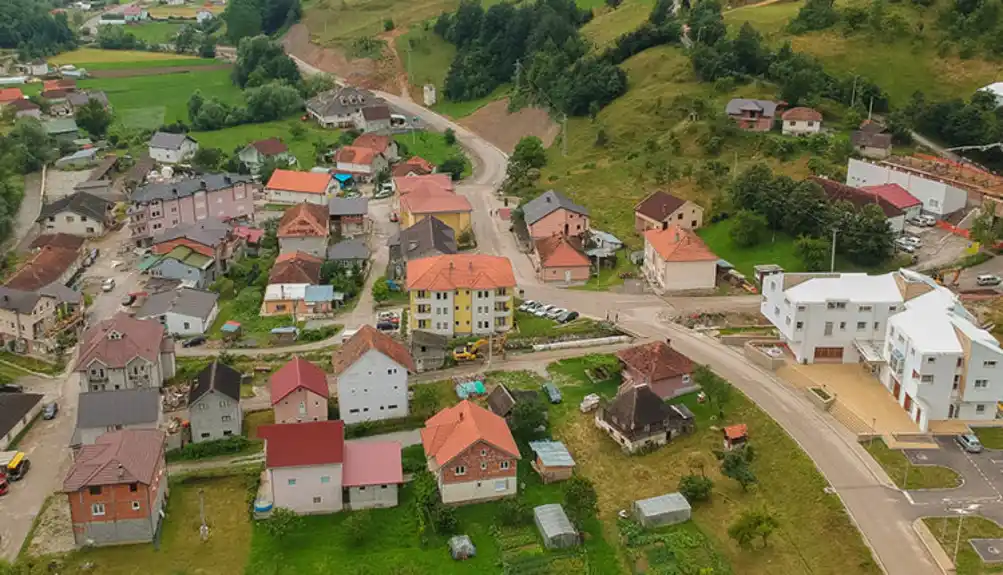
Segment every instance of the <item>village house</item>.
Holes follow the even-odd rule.
[[[370,256],[369,248],[365,242],[359,239],[349,238],[340,241],[328,248],[326,260],[332,263],[343,269],[351,269],[357,267],[361,271],[365,270],[367,264]]]
[[[368,325],[362,325],[356,333],[339,349],[334,353],[332,361],[332,373],[337,385],[340,417],[348,424],[406,417],[409,413],[408,394],[408,372],[415,372],[414,362],[407,348],[400,342]]]
[[[28,75],[39,77],[48,74],[50,70],[48,63],[44,60],[40,59],[35,59],[29,62],[20,64],[19,63],[18,68]]]
[[[241,373],[217,359],[203,369],[197,376],[194,384],[189,391],[188,407],[192,441],[196,443],[221,439],[241,435],[243,415],[240,404],[240,389],[242,378]]]
[[[295,357],[273,373],[269,380],[270,384],[271,400],[275,424],[288,424],[312,421],[327,421],[329,414],[329,400],[330,394],[327,381],[327,375],[321,368],[299,356]]]
[[[861,186],[860,189],[868,193],[873,194],[898,209],[902,211],[906,222],[907,222],[919,216],[923,213],[923,202],[897,183],[889,183],[880,185],[868,186]]]
[[[164,164],[177,164],[189,161],[193,158],[199,147],[198,141],[184,133],[171,133],[158,131],[150,138],[148,149],[149,157],[155,161]]]
[[[664,401],[696,390],[697,386],[691,378],[695,365],[689,358],[672,348],[668,340],[648,343],[618,351],[616,355],[623,367],[622,371],[623,381],[620,389],[621,393],[634,387],[647,386]]]
[[[665,229],[650,229],[644,232],[644,261],[643,272],[649,283],[658,290],[669,291],[704,290],[713,289],[716,284],[718,258],[692,230],[672,224]]]
[[[635,453],[640,450],[664,445],[678,435],[692,432],[694,428],[694,415],[683,405],[672,405],[665,403],[649,386],[639,386],[622,391],[608,404],[601,404],[594,417],[596,426],[612,437],[626,453]]]
[[[400,200],[400,222],[402,228],[408,228],[425,218],[434,216],[450,227],[458,239],[471,229],[471,220],[472,206],[467,198],[452,191],[445,191],[431,186],[427,186],[407,193],[401,193]],[[404,180],[412,180],[418,177],[409,177]]]
[[[1,393],[0,398],[0,450],[7,450],[11,445],[36,418],[42,408],[43,394],[19,393]]]
[[[178,247],[185,247],[206,257],[212,258],[215,263],[214,275],[218,276],[226,272],[234,262],[242,257],[248,240],[242,235],[237,233],[235,226],[212,217],[196,223],[184,223],[160,232],[152,239],[151,250],[152,256],[166,255]]]
[[[149,254],[137,265],[137,269],[153,278],[175,279],[185,283],[185,285],[198,289],[203,289],[212,284],[220,273],[215,258],[204,254],[205,248],[182,245],[177,245],[164,254]]]
[[[249,220],[253,218],[254,206],[254,192],[259,188],[249,176],[225,173],[206,173],[199,176],[141,186],[130,195],[131,204],[127,211],[129,218],[130,238],[139,246],[149,245],[153,238],[167,230],[185,224],[198,224],[210,219],[222,221]]]
[[[148,10],[139,6],[131,5],[124,8],[123,13],[125,22],[139,22],[145,20],[149,17]]]
[[[110,431],[129,429],[142,429],[157,430],[162,421],[162,405],[160,392],[153,388],[138,388],[113,391],[100,391],[80,394],[78,400],[76,428],[70,443],[71,447],[94,444],[100,436]]]
[[[781,116],[782,124],[782,134],[787,135],[799,136],[820,133],[823,118],[821,113],[811,108],[805,107],[797,107],[784,111]]]
[[[367,147],[352,146],[340,147],[336,152],[334,158],[336,168],[339,173],[351,174],[356,179],[363,182],[369,181],[379,173],[390,168],[386,157],[372,149]]]
[[[399,152],[397,143],[390,136],[371,133],[359,135],[352,144],[353,147],[367,148],[382,156],[389,162],[396,162],[399,158]]]
[[[394,280],[403,279],[407,262],[414,260],[432,256],[454,254],[458,253],[455,231],[433,215],[422,219],[412,226],[401,230],[388,239],[389,257],[387,272],[387,278]]]
[[[321,258],[325,257],[330,234],[328,208],[322,205],[304,202],[289,208],[285,211],[278,225],[277,234],[281,254],[297,252],[303,252]]]
[[[830,202],[846,201],[853,205],[857,210],[862,210],[866,205],[877,205],[883,213],[891,230],[896,233],[903,232],[905,224],[905,212],[883,197],[881,195],[825,178],[810,175],[809,180],[819,185]]]
[[[25,95],[20,88],[0,88],[0,109],[14,102],[25,99]]]
[[[57,90],[69,93],[77,91],[77,85],[75,80],[69,79],[52,79],[43,81],[42,91],[48,91]]]
[[[279,166],[286,167],[296,164],[297,160],[289,151],[288,147],[278,138],[269,138],[250,143],[239,152],[238,158],[248,169],[252,175],[258,175],[260,169],[266,160],[271,159]]]
[[[165,454],[165,434],[159,430],[132,429],[109,432],[99,437],[94,444],[82,446],[75,455],[73,463],[62,485],[62,490],[67,496],[74,540],[78,547],[141,543],[153,541],[164,517],[168,488]]]
[[[205,334],[211,327],[218,312],[218,293],[184,287],[176,289],[150,294],[135,315],[136,319],[150,319],[160,322],[172,336],[181,337]]]
[[[59,283],[53,283],[36,289],[26,290],[15,289],[5,286],[0,288],[0,345],[6,348],[13,344],[15,351],[40,354],[48,353],[54,350],[58,333],[72,321],[79,318],[79,312],[84,304],[83,295]]]
[[[404,483],[401,454],[401,444],[393,441],[346,441],[345,446],[345,463],[343,471],[342,484],[347,492],[346,507],[353,510],[394,507],[398,506],[398,489]]]
[[[54,118],[43,123],[43,126],[49,134],[63,142],[70,142],[78,136],[78,128],[71,132],[70,127],[77,127],[73,118],[63,118],[73,113],[68,100],[68,93],[63,90],[44,90],[38,95],[48,106],[48,115]]]
[[[4,284],[8,288],[25,291],[31,291],[53,286],[67,286],[80,269],[83,261],[83,238],[66,234],[46,234],[37,238],[33,246],[38,246],[28,260],[15,270]],[[73,240],[78,242],[74,248]]]
[[[42,233],[52,233],[57,232],[87,237],[102,236],[114,223],[114,204],[97,196],[84,192],[75,192],[70,195],[43,206],[37,219]]]
[[[397,202],[406,195],[413,193],[455,193],[454,182],[449,174],[435,173],[437,174],[417,175],[407,175],[393,178],[393,186],[397,194],[395,199]]]
[[[31,101],[26,99],[12,101],[4,107],[15,110],[14,114],[16,119],[19,119],[25,117],[30,117],[41,120],[42,115],[40,106]]]
[[[430,473],[436,476],[443,502],[449,504],[470,503],[495,499],[514,495],[518,492],[517,466],[521,455],[505,419],[465,399],[458,404],[444,409],[426,421],[420,434]]]
[[[328,207],[331,231],[343,237],[350,237],[366,233],[368,216],[368,198],[364,197],[351,198],[335,197],[330,200]]]
[[[418,156],[413,156],[405,161],[393,165],[391,169],[391,174],[394,178],[401,177],[428,175],[436,172],[436,167],[430,162]]]
[[[591,263],[589,257],[583,252],[581,239],[577,237],[569,237],[559,234],[534,240],[535,249],[539,259],[538,270],[538,275],[541,281],[549,283],[557,283],[565,285],[579,285],[587,282],[590,276]]]
[[[589,229],[589,213],[587,209],[575,203],[564,195],[554,190],[550,190],[521,206],[530,237],[534,240],[560,234],[567,236],[583,236]]]
[[[385,104],[383,100],[377,97],[367,90],[351,86],[347,86],[319,94],[305,104],[307,113],[315,119],[323,128],[354,128],[362,131],[362,110],[369,106]]]
[[[332,312],[335,299],[333,286],[320,284],[320,275],[323,259],[302,252],[283,253],[278,257],[269,273],[269,283],[266,289],[260,314],[264,316],[293,314],[298,316],[323,314]]]
[[[421,330],[412,329],[410,333],[410,352],[415,364],[416,372],[420,373],[443,368],[449,350],[448,337]]]
[[[893,138],[891,134],[884,132],[883,126],[872,121],[865,120],[861,125],[859,130],[853,131],[850,137],[850,141],[855,150],[863,157],[873,159],[880,160],[890,157],[892,150]]]
[[[460,335],[477,335],[504,332],[512,328],[514,309],[513,300],[516,290],[516,281],[511,261],[506,257],[478,254],[456,254],[430,257],[409,261],[406,268],[406,284],[409,294],[411,327],[453,337]]]
[[[79,374],[81,392],[144,388],[160,388],[164,381],[174,376],[176,367],[174,341],[159,322],[148,320],[139,320],[120,312],[109,319],[98,322],[86,330],[82,336],[75,369]]]
[[[359,130],[366,133],[377,132],[385,133],[390,130],[392,121],[390,108],[385,104],[375,104],[362,108],[357,122],[357,126]]]
[[[53,138],[59,143],[65,145],[74,145],[74,142],[79,139],[79,128],[73,118],[57,118],[43,122],[43,128],[47,134]],[[57,97],[54,101],[55,103],[50,102],[50,114],[58,115],[60,110],[65,109],[68,113],[68,107],[65,107],[65,93],[60,92],[62,96],[61,104]]]
[[[91,101],[96,101],[101,104],[104,109],[110,109],[111,105],[105,92],[94,90],[92,91],[76,91],[68,92],[67,97],[67,102],[70,106],[73,112],[76,113],[78,109],[86,105]]]
[[[726,106],[726,114],[732,118],[741,129],[749,131],[766,132],[771,131],[780,105],[773,101],[738,98],[730,100]]]
[[[305,202],[322,206],[326,206],[337,185],[329,173],[305,172],[280,169],[276,169],[273,173],[265,187],[265,192],[270,203],[287,204],[293,205]]]
[[[650,229],[665,229],[672,224],[688,229],[701,228],[704,210],[701,206],[695,203],[661,191],[656,191],[648,196],[636,205],[634,209],[635,219],[635,229],[640,235]]]

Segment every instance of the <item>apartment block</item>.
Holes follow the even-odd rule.
[[[513,325],[513,300],[516,289],[514,271],[510,260],[506,257],[469,254],[452,254],[407,261],[406,283],[410,298],[410,312],[415,328],[446,336],[491,334],[510,330]]]

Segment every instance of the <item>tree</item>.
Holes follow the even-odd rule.
[[[391,291],[385,280],[384,281],[377,280],[373,285],[372,290],[372,295],[375,302],[380,303],[389,300],[391,295]]]
[[[193,166],[201,170],[208,172],[218,170],[223,161],[225,156],[223,151],[218,148],[204,147],[200,147],[193,156],[192,161]]]
[[[190,123],[195,124],[200,113],[205,100],[202,95],[200,90],[196,89],[190,96],[187,103],[188,117]]]
[[[9,147],[4,154],[5,159],[9,161],[11,168],[16,169],[21,173],[26,173],[41,170],[42,166],[56,159],[58,151],[55,140],[47,134],[39,120],[29,117],[18,119],[8,136],[8,141],[5,146],[0,146],[0,153],[4,152],[3,148]]]
[[[268,122],[286,117],[302,109],[303,101],[297,89],[280,81],[271,81],[266,84],[245,90],[245,98],[249,119],[254,122]]]
[[[705,470],[707,463],[707,459],[704,453],[697,451],[695,451],[688,454],[686,463],[688,468],[691,472],[698,471],[701,476],[706,476],[706,472]]]
[[[226,24],[226,33],[231,43],[237,45],[243,38],[256,36],[262,32],[262,19],[259,7],[259,0],[232,0],[228,5],[222,17]]]
[[[179,54],[195,51],[197,39],[197,31],[195,27],[190,25],[183,25],[174,38],[174,44],[175,52]]]
[[[678,486],[678,490],[686,499],[691,504],[701,501],[705,501],[710,500],[713,484],[711,479],[701,475],[686,475],[681,478]]]
[[[444,141],[447,146],[451,146],[455,145],[457,140],[454,130],[451,128],[447,128],[444,133]]]
[[[280,168],[275,158],[270,156],[265,158],[265,159],[259,167],[258,174],[260,181],[264,182],[268,182],[275,170]]]
[[[466,166],[466,160],[461,156],[453,156],[448,158],[439,165],[439,172],[450,174],[452,180],[457,181],[461,179]]]
[[[745,210],[740,210],[733,218],[733,223],[729,234],[732,241],[737,247],[750,247],[759,244],[763,239],[767,230],[768,223],[765,217],[756,213]]]
[[[370,510],[366,509],[353,511],[345,521],[343,525],[346,539],[345,543],[348,547],[357,548],[365,544],[370,537],[373,524],[373,518]]]
[[[271,515],[265,520],[260,523],[267,533],[276,539],[282,539],[292,532],[299,530],[303,527],[304,522],[303,518],[287,508],[278,507],[272,510]]]
[[[202,38],[198,45],[197,52],[199,57],[210,59],[216,57],[217,49],[217,41],[215,37],[207,33],[202,35]]]
[[[252,37],[245,37],[238,43],[237,59],[232,72],[232,76],[235,83],[242,88],[260,86],[268,83],[273,80],[280,80],[292,86],[299,85],[302,79],[300,72],[294,61],[285,53],[281,45],[266,36],[261,35]],[[228,11],[233,7],[232,2]]]
[[[414,474],[411,485],[414,498],[415,510],[419,525],[419,536],[425,538],[425,529],[430,529],[434,533],[441,535],[449,535],[456,529],[457,521],[453,508],[443,505],[436,478],[426,469],[422,469]]]
[[[747,452],[745,448],[739,448],[725,453],[721,462],[720,470],[723,475],[737,481],[741,486],[743,491],[747,491],[749,487],[758,481],[750,466],[750,452]]]
[[[831,243],[828,239],[818,238],[802,235],[795,241],[795,250],[802,262],[806,271],[813,272],[823,271],[829,267],[831,251]]]
[[[537,438],[540,434],[539,429],[547,426],[547,408],[538,395],[532,400],[527,399],[518,401],[513,408],[510,426],[513,437],[519,442],[526,443]]]
[[[422,418],[426,418],[430,417],[439,410],[440,406],[439,398],[433,386],[423,385],[414,386],[414,395],[411,401],[411,409],[412,413]]]
[[[751,545],[752,541],[758,537],[762,540],[763,548],[767,547],[769,535],[780,525],[776,518],[766,510],[747,510],[728,528],[728,535],[741,546],[745,547]]]
[[[595,517],[598,511],[598,497],[592,482],[582,475],[576,474],[564,483],[564,509],[571,520],[579,525],[587,519]]]
[[[701,0],[690,10],[688,21],[691,39],[699,43],[712,46],[719,40],[726,36],[727,30],[723,20],[720,4],[715,0]]]
[[[546,155],[546,151],[540,138],[533,136],[524,136],[519,141],[515,147],[512,154],[509,159],[510,165],[514,163],[526,168],[534,168],[539,169],[545,166],[547,162]]]
[[[98,99],[90,98],[87,103],[76,110],[75,115],[75,119],[78,125],[88,132],[93,137],[100,138],[104,136],[112,121],[112,115]]]
[[[693,371],[693,380],[701,389],[710,404],[718,410],[719,417],[723,419],[724,415],[724,411],[731,398],[732,390],[731,384],[726,380],[715,373],[707,365],[698,365]]]
[[[334,79],[331,75],[324,73],[319,73],[307,76],[303,78],[301,90],[304,98],[311,98],[317,95],[334,89],[336,86]]]
[[[1003,221],[998,220],[991,209],[981,209],[978,216],[973,221],[970,230],[970,237],[980,244],[980,248],[987,249],[992,249],[1003,235]]]

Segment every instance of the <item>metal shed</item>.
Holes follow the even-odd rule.
[[[646,527],[654,527],[679,523],[689,520],[691,516],[691,506],[682,494],[676,492],[634,502],[632,508],[633,514],[637,521]]]
[[[549,549],[565,548],[577,546],[579,542],[579,535],[560,504],[547,504],[533,508],[534,521],[543,539],[545,546]]]

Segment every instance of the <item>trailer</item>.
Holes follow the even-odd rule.
[[[27,473],[31,465],[24,452],[16,451],[8,451],[4,452],[0,452],[0,471],[5,472],[9,480],[13,481],[17,481],[23,478]]]

